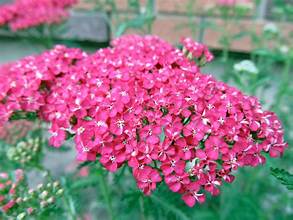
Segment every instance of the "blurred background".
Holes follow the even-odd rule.
[[[178,196],[170,192],[165,186],[161,186],[151,197],[144,197],[137,189],[129,171],[120,171],[116,174],[107,174],[96,164],[86,164],[78,165],[74,163],[74,150],[69,143],[60,150],[45,148],[46,154],[41,163],[57,178],[61,179],[68,190],[67,199],[68,209],[57,209],[61,212],[47,212],[35,219],[111,219],[107,205],[111,202],[111,208],[119,219],[223,219],[244,220],[249,219],[288,220],[293,219],[293,192],[281,183],[293,184],[292,177],[274,173],[270,168],[281,168],[293,174],[293,153],[292,149],[293,137],[293,0],[140,0],[80,0],[69,9],[70,16],[61,23],[50,25],[44,25],[14,32],[7,26],[0,26],[0,64],[13,61],[28,55],[40,53],[56,44],[64,44],[70,47],[78,47],[90,52],[109,45],[110,40],[124,34],[152,34],[157,35],[175,45],[184,37],[190,37],[207,45],[215,55],[215,60],[203,69],[203,73],[212,74],[217,78],[239,88],[246,93],[258,97],[265,108],[275,111],[281,119],[285,128],[285,134],[289,147],[282,158],[274,159],[267,158],[267,165],[254,168],[241,168],[236,174],[236,181],[232,184],[223,184],[220,196],[211,198],[204,204],[189,208],[185,206]],[[6,160],[5,141],[0,156],[0,169],[16,167]],[[29,171],[32,182],[37,182],[41,177],[37,171]],[[105,177],[106,182],[103,186],[96,174],[98,168]],[[8,0],[0,0],[0,6],[12,2]]]

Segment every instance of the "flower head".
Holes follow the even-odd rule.
[[[238,90],[201,73],[199,66],[193,61],[208,62],[213,59],[206,46],[195,42],[188,38],[183,40],[183,51],[179,50],[156,36],[145,36],[129,35],[114,40],[111,47],[101,49],[93,54],[88,54],[78,49],[71,49],[60,45],[40,55],[27,57],[0,70],[0,77],[7,79],[0,82],[0,123],[7,121],[15,111],[36,111],[39,118],[50,123],[51,144],[57,148],[63,143],[68,133],[74,137],[78,160],[98,160],[109,171],[114,172],[127,163],[131,168],[139,189],[148,195],[156,188],[156,184],[164,180],[172,191],[182,194],[182,198],[188,206],[204,202],[206,193],[218,195],[223,181],[231,182],[235,179],[231,172],[243,166],[256,166],[265,162],[263,154],[267,153],[272,157],[281,156],[287,147],[281,122],[274,113],[263,110],[256,98],[247,96]],[[255,67],[246,61],[246,65],[241,64],[239,69],[256,73]]]

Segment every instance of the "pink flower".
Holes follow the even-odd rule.
[[[9,202],[2,206],[2,210],[5,214],[7,212],[15,205],[15,201],[14,200],[10,200]]]
[[[185,137],[189,137],[190,136],[192,137],[192,141],[194,145],[196,145],[203,139],[205,135],[209,130],[208,126],[204,124],[201,120],[194,120],[194,122],[191,118],[192,121],[187,125],[183,128],[183,133]]]
[[[179,138],[182,130],[183,125],[182,124],[179,120],[175,120],[175,121],[171,123],[173,124],[168,124],[165,129],[165,133],[168,138],[172,140],[175,140]]]
[[[189,184],[190,182],[189,176],[188,174],[176,175],[173,174],[165,177],[165,181],[166,183],[173,192],[177,192],[181,190],[184,186]]]
[[[212,61],[214,57],[212,54],[205,45],[201,44],[197,42],[195,42],[190,38],[183,38],[181,42],[183,45],[185,50],[189,52],[192,58],[199,58],[197,59],[204,58],[205,60],[205,62],[210,62]]]
[[[219,154],[222,153],[227,153],[229,150],[228,146],[225,142],[221,140],[217,137],[213,136],[211,136],[206,140],[205,145],[205,147],[207,155],[211,160],[217,160],[219,158]]]
[[[160,142],[159,146],[155,149],[154,149],[153,153],[152,158],[156,159],[162,162],[164,162],[174,157],[176,153],[176,149],[174,145],[173,147],[170,140],[166,138],[163,142]]]
[[[107,169],[112,172],[115,172],[121,164],[125,161],[126,157],[124,153],[120,151],[116,151],[114,150],[110,147],[104,146],[106,147],[102,148],[101,156],[100,161],[105,167]]]
[[[160,141],[159,136],[162,132],[162,128],[159,126],[155,126],[147,125],[143,127],[140,132],[140,136],[141,138],[146,140],[146,143],[151,144],[156,144]]]
[[[194,206],[196,202],[203,203],[205,200],[205,195],[203,193],[199,193],[200,187],[201,186],[196,183],[197,182],[193,182],[186,186],[187,190],[187,194],[186,192],[182,197],[183,201],[190,207],[192,207]]]
[[[158,171],[147,166],[143,167],[145,168],[139,170],[136,175],[135,177],[137,182],[138,188],[142,190],[146,195],[150,195],[152,191],[156,189],[156,183],[161,181],[162,179]]]
[[[175,145],[177,147],[178,155],[181,159],[185,160],[189,160],[195,155],[193,155],[194,153],[194,149],[193,151],[194,147],[192,146],[187,144],[186,140],[183,138],[179,138],[181,139],[176,140]]]
[[[205,175],[205,182],[204,186],[205,190],[209,192],[214,196],[218,195],[220,192],[220,190],[216,187],[219,187],[221,185],[221,181],[220,181],[216,178],[215,174],[212,173],[212,174]]]
[[[53,123],[49,131],[51,134],[51,136],[49,140],[49,144],[52,146],[56,147],[60,147],[62,145],[66,138],[66,133],[65,128],[60,127],[54,123]]]
[[[111,121],[110,128],[110,132],[116,135],[122,135],[124,132],[126,128],[126,122],[123,118],[118,116],[119,117],[112,118]]]
[[[184,172],[185,167],[185,163],[184,161],[179,159],[180,158],[174,158],[167,161],[163,162],[161,166],[160,167],[162,171],[165,176],[168,175],[172,174],[174,171],[177,174],[183,174]]]
[[[27,210],[28,214],[32,214],[34,210],[32,207],[31,207],[27,208]]]

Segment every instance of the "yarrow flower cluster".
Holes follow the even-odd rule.
[[[238,90],[214,79],[211,75],[202,74],[199,67],[194,60],[203,56],[206,61],[210,60],[211,55],[204,46],[189,39],[182,39],[184,52],[157,37],[130,35],[113,40],[112,47],[98,50],[95,54],[90,55],[80,50],[59,46],[38,56],[30,56],[0,69],[0,75],[3,80],[0,83],[0,122],[5,123],[16,111],[37,112],[39,118],[50,123],[50,144],[56,147],[60,147],[69,134],[74,137],[78,159],[84,161],[93,161],[98,159],[107,170],[114,172],[122,166],[128,164],[132,169],[138,187],[148,196],[155,189],[158,183],[164,181],[172,191],[182,194],[182,198],[188,206],[192,206],[197,202],[201,203],[205,201],[206,191],[215,196],[219,194],[219,187],[223,181],[232,182],[234,178],[232,172],[243,166],[256,166],[265,162],[264,152],[273,157],[281,156],[287,145],[284,141],[281,123],[273,112],[264,111],[256,98],[245,95]]]
[[[36,189],[29,188],[28,184],[26,180],[24,171],[20,169],[15,170],[13,174],[6,173],[4,172],[0,173],[0,212],[4,213],[10,219],[15,219],[20,220],[37,215],[49,208],[53,206],[56,202],[63,194],[64,190],[58,181],[49,180],[45,180],[44,183],[39,184]]]
[[[11,30],[15,31],[32,27],[37,26],[43,24],[48,24],[57,23],[61,22],[64,18],[68,17],[68,12],[65,10],[77,2],[77,0],[61,0],[63,1],[57,0],[16,0],[12,3],[0,6],[0,26],[9,25]]]

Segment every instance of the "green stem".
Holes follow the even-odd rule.
[[[64,198],[63,202],[65,206],[67,215],[67,218],[70,220],[77,220],[77,218],[74,206],[72,199],[72,198],[67,195]]]
[[[290,78],[289,74],[291,67],[291,57],[290,57],[285,61],[285,65],[282,76],[282,80],[277,93],[275,100],[276,100],[273,106],[274,109],[278,109],[284,95],[285,95],[289,88],[289,78]]]
[[[53,39],[51,28],[52,27],[48,25],[44,25],[43,28],[44,36],[45,36],[43,44],[44,44],[44,45],[47,49],[51,49],[52,48],[54,44]]]
[[[140,211],[140,215],[141,219],[140,217],[141,220],[146,220],[145,212],[144,203],[144,199],[141,195],[139,199]]]
[[[99,180],[100,192],[102,193],[107,206],[107,210],[109,217],[111,220],[115,220],[116,219],[113,211],[111,196],[109,190],[108,184],[106,183],[105,178],[108,177],[104,175],[102,170],[99,171],[102,171],[98,173]]]
[[[66,210],[67,219],[72,220],[78,220],[77,215],[73,199],[72,198],[67,190],[67,180],[66,178],[62,178],[61,180],[63,185],[65,188],[66,189],[64,193],[63,202],[64,205]]]

